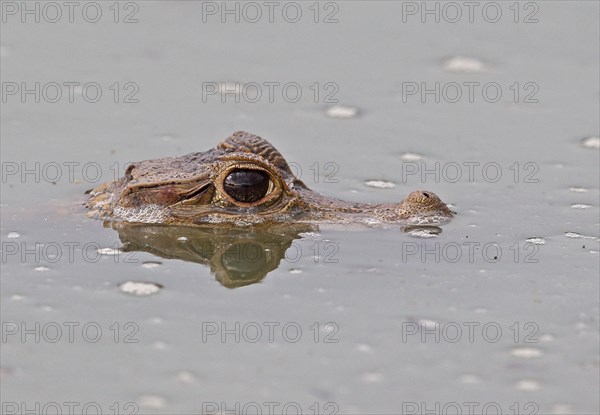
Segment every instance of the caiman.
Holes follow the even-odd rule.
[[[133,163],[128,166],[123,177],[116,181],[101,185],[90,192],[86,205],[90,217],[112,221],[199,226],[222,224],[248,225],[278,223],[360,223],[367,224],[436,225],[447,222],[454,214],[438,196],[429,191],[416,190],[399,203],[368,204],[348,202],[324,196],[312,191],[294,175],[284,157],[265,139],[240,130],[207,152],[197,152],[178,157],[164,158]]]

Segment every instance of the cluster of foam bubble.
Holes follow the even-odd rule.
[[[448,218],[442,215],[430,215],[426,216],[416,215],[409,218],[407,222],[412,225],[438,225],[443,223],[448,222]]]
[[[115,216],[126,221],[132,222],[155,223],[164,223],[165,219],[164,209],[157,205],[149,205],[145,207],[136,209],[119,207],[119,206],[114,208],[113,213]]]

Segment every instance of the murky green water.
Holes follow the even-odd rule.
[[[599,159],[598,2],[480,2],[470,14],[466,3],[399,2],[280,3],[270,17],[266,3],[238,3],[240,23],[217,2],[149,2],[100,3],[101,16],[86,1],[74,8],[71,24],[67,6],[59,2],[62,17],[54,24],[56,7],[27,2],[34,14],[23,17],[20,2],[3,2],[1,38],[2,282],[2,413],[100,410],[104,413],[369,413],[508,413],[597,413],[598,380]],[[333,197],[363,202],[399,201],[414,189],[431,189],[459,214],[434,238],[393,229],[291,227],[271,233],[135,226],[114,229],[83,215],[84,191],[122,174],[127,162],[207,150],[236,130],[246,130],[270,140],[311,188]]]

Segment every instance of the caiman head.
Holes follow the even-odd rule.
[[[368,218],[384,222],[404,221],[411,224],[416,216],[423,223],[439,223],[438,218],[450,218],[453,214],[433,192],[416,191],[412,193],[402,203],[372,205],[346,202],[322,196],[309,190],[304,183],[295,177],[282,155],[267,141],[257,136],[244,132],[236,132],[215,148],[203,153],[192,153],[185,156],[143,161],[127,166],[124,177],[114,182],[102,185],[91,191],[86,206],[91,217],[132,222],[195,225],[203,225],[213,223],[229,223],[244,225],[274,222],[346,222]],[[427,222],[428,217],[436,220]]]

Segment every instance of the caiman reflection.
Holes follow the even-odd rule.
[[[125,252],[132,252],[136,251],[147,252],[166,259],[175,259],[207,265],[219,283],[228,288],[236,288],[260,282],[270,272],[276,269],[284,258],[293,241],[302,237],[302,233],[314,231],[315,227],[304,225],[273,227],[261,229],[210,227],[196,227],[136,224],[123,222],[115,223],[105,222],[105,226],[110,226],[118,231]],[[290,262],[297,260],[298,251],[290,254]]]

